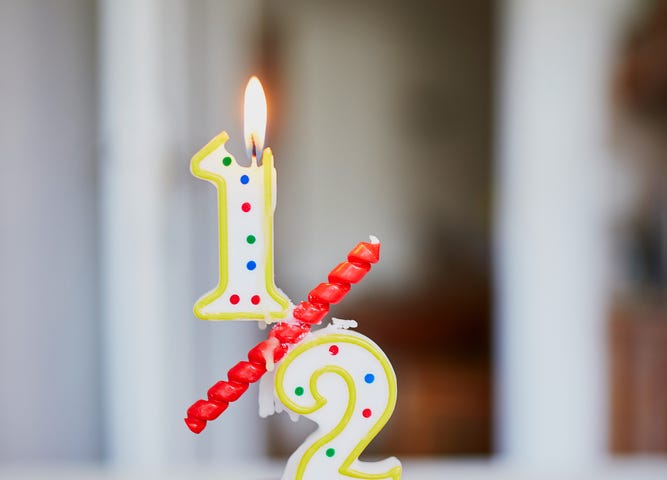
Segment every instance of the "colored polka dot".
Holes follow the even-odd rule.
[[[295,393],[297,396],[302,396],[304,393],[304,388],[300,386],[295,388]]]
[[[253,235],[248,235],[246,238],[247,243],[250,244],[254,244],[256,240],[256,237]]]
[[[251,302],[253,305],[257,305],[260,303],[261,299],[259,295],[253,295],[251,298]]]
[[[363,418],[370,418],[372,415],[372,410],[367,408],[362,411]]]
[[[327,457],[332,458],[335,454],[335,449],[331,448],[330,448],[325,451]]]
[[[333,355],[337,355],[339,352],[339,347],[336,345],[331,345],[329,349],[330,354]]]
[[[230,296],[230,303],[234,305],[238,304],[240,301],[240,296],[235,294]]]
[[[375,377],[374,374],[370,373],[369,373],[365,375],[364,380],[366,383],[370,384],[374,382],[375,381]]]
[[[244,185],[248,184],[250,180],[248,175],[242,175],[240,178],[240,182]]]
[[[251,210],[251,206],[250,203],[246,202],[242,204],[241,208],[243,212],[248,212]]]
[[[251,271],[255,269],[257,265],[256,262],[251,260],[252,261],[248,261],[246,265],[247,269]]]
[[[232,158],[229,156],[225,156],[222,161],[223,165],[226,166],[230,166],[232,162]]]

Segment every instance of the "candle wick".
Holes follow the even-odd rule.
[[[251,154],[252,160],[254,164],[258,165],[257,160],[257,145],[255,140],[255,136],[252,134],[250,135],[251,145]]]

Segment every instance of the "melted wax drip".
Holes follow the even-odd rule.
[[[292,312],[295,322],[280,322],[273,327],[267,340],[262,341],[248,352],[248,361],[241,361],[228,371],[228,380],[219,381],[208,390],[207,400],[198,400],[188,409],[185,422],[192,432],[199,433],[204,430],[208,421],[215,419],[226,410],[230,403],[241,397],[252,383],[256,382],[267,372],[267,361],[270,368],[284,357],[290,346],[302,340],[310,331],[313,325],[319,324],[329,311],[330,305],[340,302],[350,290],[351,285],[359,282],[379,259],[380,243],[373,239],[372,243],[362,242],[349,252],[347,260],[334,268],[328,275],[328,282],[320,284],[309,293],[308,300],[297,305]]]

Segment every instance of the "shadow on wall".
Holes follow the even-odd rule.
[[[667,14],[667,0],[659,0],[637,5],[637,18],[626,36],[615,79],[616,94],[618,145],[624,168],[630,178],[633,187],[620,217],[617,250],[619,276],[611,330],[612,386],[612,428],[611,449],[616,453],[667,453],[667,384],[664,380],[667,364],[667,157]]]

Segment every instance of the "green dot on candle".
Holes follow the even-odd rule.
[[[302,396],[304,393],[304,388],[300,386],[295,389],[295,394],[298,396]]]
[[[230,156],[225,156],[222,161],[223,165],[226,166],[230,166],[232,162],[232,160]]]
[[[330,448],[326,450],[326,456],[330,458],[334,456],[335,454],[335,449],[331,448]]]
[[[252,244],[254,244],[256,240],[256,237],[253,235],[248,235],[246,239],[247,243]]]

